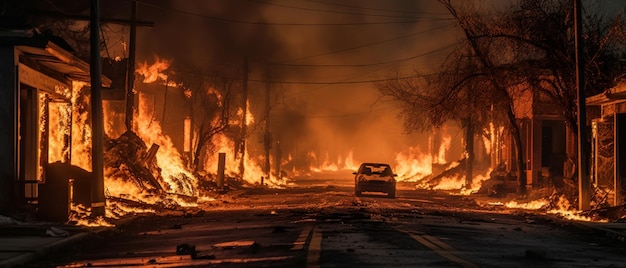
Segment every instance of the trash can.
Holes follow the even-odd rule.
[[[57,179],[47,181],[38,185],[38,218],[42,220],[60,222],[67,222],[69,219],[71,200],[72,179],[68,178],[59,178]]]

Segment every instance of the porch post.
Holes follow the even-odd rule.
[[[17,187],[16,183],[18,176],[18,167],[19,153],[17,140],[19,113],[19,96],[17,88],[17,68],[15,64],[15,51],[13,46],[4,46],[0,48],[0,58],[4,59],[0,64],[0,212],[8,212],[12,210],[16,207],[16,201]]]

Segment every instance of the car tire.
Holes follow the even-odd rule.
[[[361,197],[362,196],[362,192],[358,191],[355,191],[355,196],[357,197]]]
[[[395,188],[394,190],[389,191],[388,193],[388,197],[391,198],[395,198],[396,194]]]

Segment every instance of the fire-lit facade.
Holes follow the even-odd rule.
[[[525,167],[519,168],[515,165],[517,156],[515,152],[515,147],[512,137],[505,135],[502,156],[502,161],[506,164],[509,171],[515,173],[519,170],[526,173],[527,179],[527,188],[535,188],[544,187],[549,185],[548,179],[556,176],[571,179],[573,175],[571,167],[568,169],[568,163],[576,163],[576,150],[574,136],[566,121],[552,103],[549,98],[540,92],[531,90],[523,86],[512,89],[514,100],[514,110],[520,129]]]
[[[50,163],[66,163],[69,167],[79,155],[73,155],[72,135],[75,135],[72,113],[76,88],[81,89],[89,80],[89,64],[70,53],[71,47],[57,37],[40,34],[31,28],[26,30],[6,31],[0,33],[0,77],[0,126],[0,171],[0,211],[5,212],[20,210],[28,204],[38,204],[40,209],[48,205],[41,202],[41,189],[49,188],[51,184],[47,179],[47,172]],[[69,182],[63,187],[43,190],[59,197],[64,192],[67,199],[71,197]],[[111,81],[103,76],[103,86],[109,86]],[[67,200],[61,202],[69,205]]]
[[[613,206],[619,206],[624,204],[624,185],[623,181],[626,180],[626,148],[623,144],[624,133],[626,133],[626,83],[622,82],[603,93],[586,98],[586,103],[589,108],[588,112],[592,127],[591,139],[592,143],[591,158],[591,179],[596,189],[596,195],[601,199]]]

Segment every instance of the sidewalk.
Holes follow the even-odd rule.
[[[55,250],[76,242],[89,236],[88,235],[95,230],[72,226],[65,226],[61,224],[47,223],[35,224],[21,223],[0,215],[0,268],[19,266],[30,262]]]

